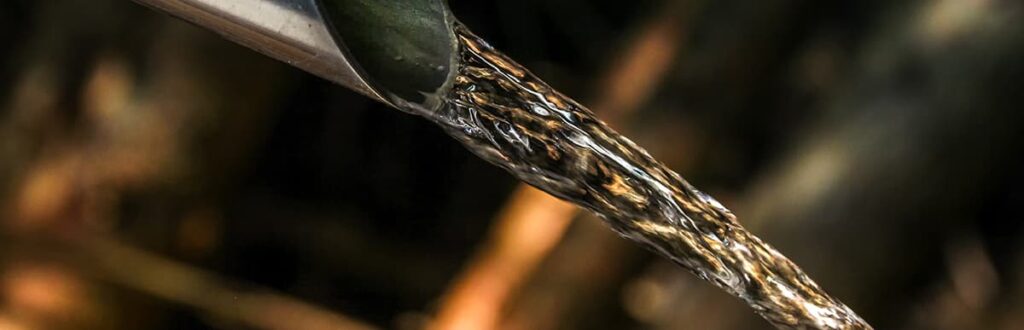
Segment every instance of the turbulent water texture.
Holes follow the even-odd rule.
[[[551,194],[575,203],[597,213],[617,232],[673,260],[701,278],[711,282],[743,300],[778,328],[864,329],[871,328],[846,306],[823,291],[791,261],[740,226],[734,215],[711,197],[697,190],[634,143],[615,132],[584,107],[556,91],[461,26],[457,26],[460,63],[452,86],[438,110],[423,113],[482,158],[509,171],[517,177]]]

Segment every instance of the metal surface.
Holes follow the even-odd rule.
[[[218,33],[231,40],[296,67],[386,103],[390,103],[370,86],[347,56],[335,43],[314,0],[133,0],[140,3],[181,18]]]

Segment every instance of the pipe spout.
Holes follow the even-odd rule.
[[[392,106],[399,100],[419,103],[423,100],[418,94],[434,92],[442,88],[448,78],[454,44],[447,7],[443,0],[230,0],[133,0],[139,3],[180,18],[217,33],[234,42]]]

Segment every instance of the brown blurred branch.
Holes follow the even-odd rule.
[[[374,327],[338,313],[324,309],[278,293],[256,287],[240,288],[236,285],[227,285],[238,281],[229,281],[213,274],[142,251],[108,239],[90,237],[79,245],[83,267],[95,271],[101,279],[122,285],[128,288],[191,307],[220,318],[234,321],[259,329],[319,329],[358,330],[373,329]]]
[[[113,284],[175,303],[190,307],[223,321],[258,329],[337,329],[366,330],[374,327],[339,313],[321,308],[264,288],[242,284],[180,262],[176,262],[96,234],[83,232],[37,232],[29,234],[2,235],[4,250],[18,253],[18,259],[38,259],[51,264],[61,265],[68,273],[79,273],[98,281]],[[89,307],[86,302],[73,300],[83,298],[76,294],[66,302],[84,308]],[[42,281],[40,285],[62,284],[54,281]],[[40,308],[52,308],[47,306],[36,306]],[[6,289],[21,289],[16,286]]]
[[[140,191],[170,195],[191,189],[206,191],[194,198],[203,200],[237,176],[237,166],[247,157],[279,94],[283,66],[178,21],[153,19],[144,25],[153,32],[141,46],[117,39],[118,33],[133,23],[132,16],[158,15],[129,3],[99,1],[85,3],[39,4],[40,27],[35,30],[29,47],[15,55],[23,58],[10,100],[3,103],[11,109],[1,113],[3,146],[0,172],[0,253],[15,259],[41,255],[53,256],[61,267],[28,274],[55,274],[56,281],[15,275],[2,294],[16,293],[36,304],[35,297],[48,298],[46,284],[75,282],[59,274],[86,272],[99,280],[189,307],[229,322],[260,329],[372,329],[369,325],[264,288],[234,285],[234,281],[106,238],[105,233],[122,221],[119,199],[135,197]],[[139,311],[138,306],[106,304],[67,295],[57,302],[78,308],[115,309],[126,315]],[[219,239],[217,230],[203,227],[189,233],[198,240],[196,249],[209,249]],[[57,51],[80,46],[77,39],[90,40],[82,52]],[[168,219],[148,219],[155,229],[168,224]],[[1,315],[0,324],[20,322]],[[103,320],[103,329],[122,320]]]

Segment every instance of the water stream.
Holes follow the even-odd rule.
[[[843,304],[823,291],[802,270],[780,253],[741,227],[732,213],[711,197],[699,191],[628,139],[615,132],[584,107],[553,89],[522,67],[458,24],[455,29],[459,42],[459,62],[453,85],[434,110],[411,108],[407,110],[429,118],[480,157],[507,170],[519,179],[560,198],[570,201],[596,213],[616,232],[653,250],[742,300],[776,327],[800,329],[870,329],[869,325]]]

